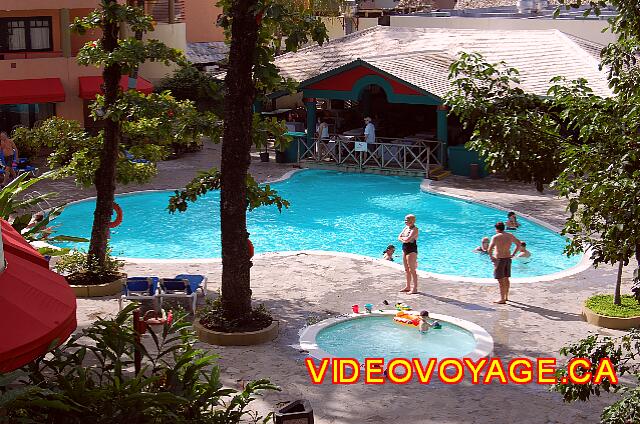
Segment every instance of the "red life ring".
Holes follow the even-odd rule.
[[[249,238],[248,240],[248,243],[249,255],[251,259],[254,255],[254,247]]]
[[[116,217],[115,220],[109,223],[109,228],[114,228],[118,226],[122,223],[123,217],[123,212],[121,208],[118,204],[114,202],[113,205],[113,209],[116,213]]]

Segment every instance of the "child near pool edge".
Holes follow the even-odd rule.
[[[420,313],[419,318],[418,331],[422,334],[426,333],[432,326],[432,324],[428,321],[429,317],[429,312],[423,309]]]
[[[395,251],[395,246],[393,245],[388,245],[386,249],[383,252],[383,259],[390,261],[394,261],[393,256],[393,255]]]

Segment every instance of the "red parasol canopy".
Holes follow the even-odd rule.
[[[6,221],[2,220],[1,227],[6,269],[0,273],[0,334],[0,372],[7,372],[18,368],[46,352],[54,340],[59,344],[65,341],[76,328],[76,297],[63,277],[49,270],[47,261],[32,247]]]

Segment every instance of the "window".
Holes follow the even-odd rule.
[[[53,46],[52,33],[52,22],[51,17],[32,17],[30,18],[4,18],[0,19],[0,52],[51,51]]]

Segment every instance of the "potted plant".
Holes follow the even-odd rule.
[[[98,267],[94,261],[90,261],[87,254],[78,250],[74,250],[59,259],[55,265],[54,269],[63,275],[78,297],[87,297],[110,296],[119,293],[126,280],[127,274],[120,272],[125,263],[110,256],[110,251],[108,251],[104,267]]]
[[[260,158],[261,162],[269,162],[269,153],[267,149],[267,147],[265,144],[265,151],[260,153]]]
[[[227,320],[224,316],[220,297],[214,300],[208,299],[203,307],[199,309],[194,325],[196,333],[201,341],[216,345],[251,345],[263,343],[275,339],[278,334],[278,321],[274,320],[270,313],[263,304],[252,310],[250,316],[234,320]]]
[[[276,149],[275,152],[275,157],[276,163],[287,163],[287,156],[285,151],[282,151],[278,149]]]

